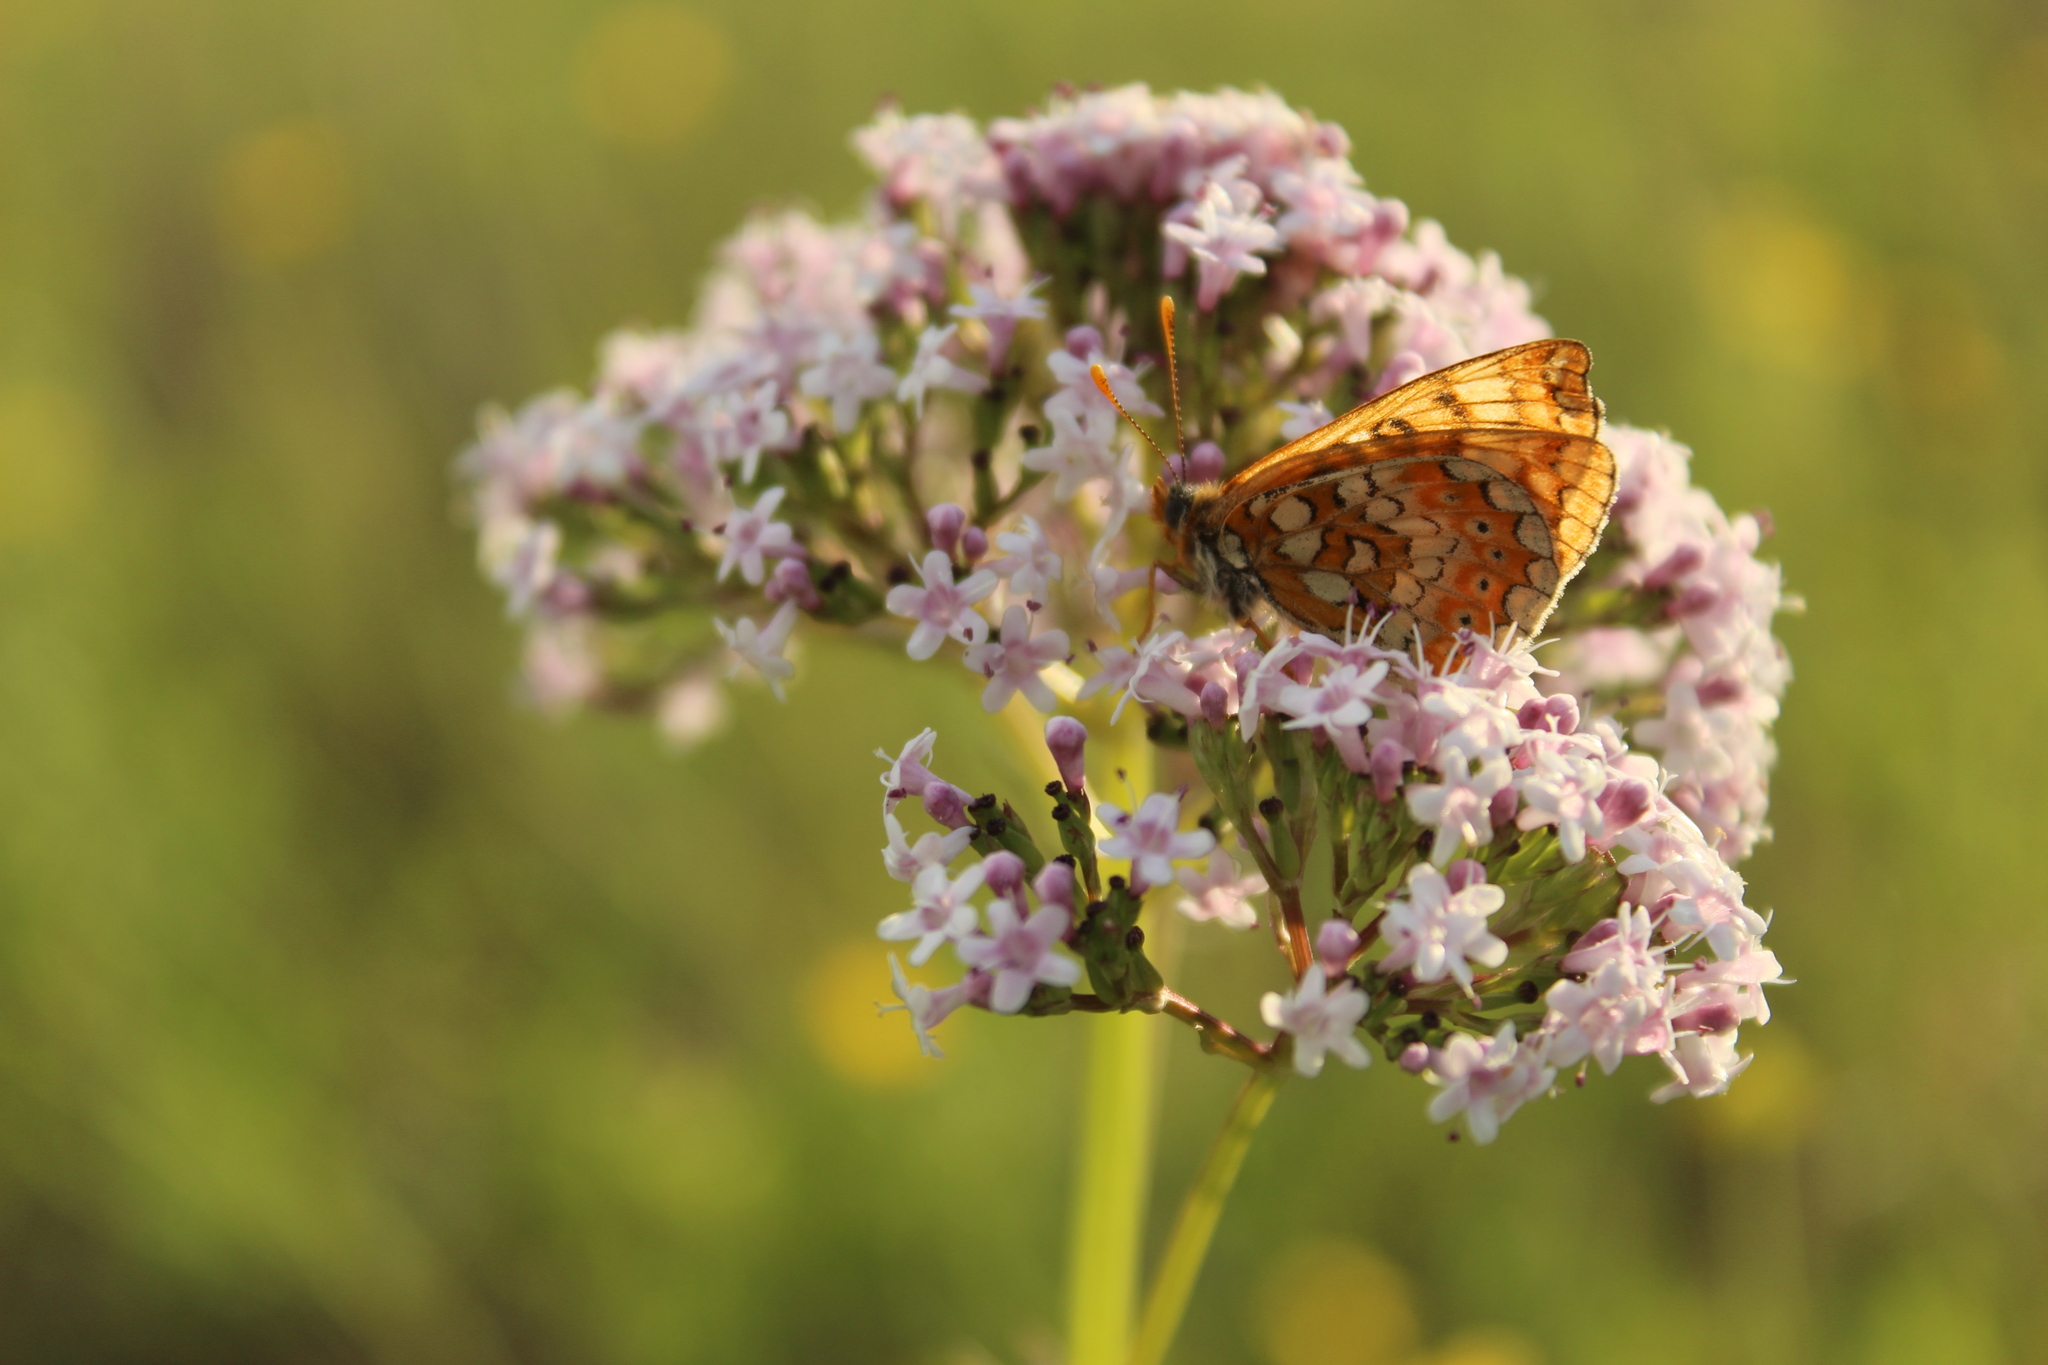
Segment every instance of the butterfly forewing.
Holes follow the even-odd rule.
[[[1212,539],[1225,560],[1249,569],[1280,614],[1307,628],[1336,635],[1356,626],[1366,610],[1387,617],[1380,639],[1396,646],[1417,638],[1436,656],[1461,627],[1487,633],[1509,625],[1534,634],[1597,542],[1614,495],[1614,459],[1597,438],[1600,410],[1585,381],[1588,353],[1576,342],[1543,341],[1462,362],[1374,400],[1260,460],[1224,485],[1195,534]]]

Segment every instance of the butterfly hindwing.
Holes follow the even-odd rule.
[[[1388,616],[1381,641],[1398,647],[1418,636],[1432,654],[1460,628],[1489,633],[1510,624],[1529,635],[1541,628],[1563,588],[1597,543],[1615,489],[1612,454],[1591,435],[1562,430],[1568,419],[1544,421],[1539,399],[1514,400],[1531,418],[1526,425],[1455,426],[1327,443],[1311,453],[1286,447],[1229,482],[1216,500],[1217,532],[1247,566],[1279,613],[1305,628],[1335,635],[1357,627],[1365,611]],[[1295,478],[1275,479],[1266,466],[1288,457]],[[1415,407],[1405,402],[1387,408],[1397,414]]]

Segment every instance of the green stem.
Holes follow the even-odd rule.
[[[1071,1224],[1068,1305],[1068,1365],[1122,1365],[1128,1350],[1139,1286],[1145,1201],[1149,1186],[1159,1068],[1159,1033],[1145,1013],[1098,1015],[1084,1021],[1089,1037],[1088,1077],[1083,1100]],[[1117,729],[1110,768],[1122,767],[1136,791],[1147,792],[1153,779],[1153,751],[1139,718]]]
[[[1220,1214],[1255,1132],[1269,1109],[1286,1072],[1283,1067],[1269,1064],[1256,1070],[1240,1091],[1183,1204],[1148,1295],[1127,1365],[1161,1365],[1175,1336],[1203,1264]]]

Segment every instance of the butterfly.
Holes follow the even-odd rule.
[[[1302,629],[1341,639],[1376,625],[1378,644],[1401,650],[1419,644],[1426,658],[1442,663],[1461,629],[1491,637],[1508,628],[1533,638],[1597,545],[1616,497],[1615,457],[1598,438],[1604,410],[1588,386],[1589,351],[1577,341],[1552,339],[1516,346],[1447,366],[1391,391],[1266,455],[1222,483],[1191,484],[1167,475],[1153,489],[1154,512],[1177,559],[1164,567],[1182,585],[1211,599],[1235,620],[1246,620],[1260,600]]]

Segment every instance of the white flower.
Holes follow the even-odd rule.
[[[1281,242],[1277,228],[1257,215],[1258,199],[1256,189],[1239,180],[1235,184],[1251,191],[1236,193],[1214,179],[1205,184],[1198,200],[1175,211],[1191,221],[1166,223],[1162,230],[1169,243],[1181,247],[1198,262],[1198,306],[1204,311],[1212,311],[1219,299],[1242,274],[1264,276],[1267,265],[1258,253],[1270,251]],[[1167,260],[1167,274],[1178,275],[1173,259]]]
[[[994,572],[981,568],[955,584],[952,563],[945,553],[932,549],[919,567],[925,586],[919,589],[903,583],[891,588],[884,601],[888,612],[918,621],[905,649],[911,659],[929,659],[947,635],[972,645],[986,638],[987,622],[972,606],[993,592],[999,580]]]
[[[1732,1030],[1726,1033],[1687,1033],[1679,1036],[1674,1050],[1664,1058],[1675,1079],[1651,1094],[1652,1101],[1663,1103],[1684,1093],[1701,1098],[1724,1092],[1733,1078],[1747,1068],[1753,1058],[1738,1056],[1736,1036]]]
[[[1215,836],[1203,828],[1184,833],[1179,831],[1180,798],[1173,793],[1157,792],[1148,795],[1134,815],[1106,801],[1097,807],[1104,825],[1112,831],[1112,837],[1101,842],[1099,849],[1104,857],[1130,860],[1134,877],[1149,886],[1165,885],[1174,879],[1172,862],[1205,858],[1216,846]]]
[[[778,701],[786,700],[781,681],[793,675],[795,665],[781,656],[798,614],[794,602],[785,602],[777,611],[766,627],[760,627],[750,618],[742,618],[732,627],[721,620],[713,621],[726,644],[736,657],[726,676],[735,678],[743,666],[750,666],[760,672]]]
[[[1258,924],[1258,911],[1251,898],[1267,892],[1268,886],[1263,876],[1257,872],[1241,873],[1232,856],[1219,848],[1210,855],[1207,862],[1200,868],[1180,868],[1175,878],[1186,894],[1176,905],[1180,913],[1194,921],[1215,921],[1235,929],[1247,929]]]
[[[725,695],[717,680],[707,672],[690,672],[675,680],[662,691],[656,713],[657,725],[666,741],[679,749],[693,746],[713,734],[724,722],[727,711]]]
[[[1471,963],[1490,968],[1499,966],[1506,958],[1507,945],[1487,929],[1487,920],[1505,904],[1504,889],[1485,883],[1483,869],[1475,862],[1463,861],[1453,868],[1451,879],[1429,864],[1418,864],[1409,871],[1405,897],[1390,902],[1383,916],[1382,933],[1391,950],[1377,966],[1385,974],[1407,968],[1419,984],[1440,981],[1448,974],[1470,995],[1472,989]]]
[[[897,802],[906,796],[920,795],[934,777],[926,765],[935,748],[936,730],[928,727],[906,743],[900,753],[893,757],[885,750],[877,749],[873,755],[890,763],[879,779],[885,790],[884,814],[893,810]]]
[[[1114,445],[1116,415],[1110,411],[1106,417],[1065,408],[1048,408],[1047,415],[1052,429],[1049,443],[1024,451],[1020,462],[1025,469],[1057,476],[1052,496],[1060,501],[1073,497],[1085,483],[1117,477],[1124,461]]]
[[[1419,823],[1436,828],[1432,859],[1440,867],[1448,863],[1461,846],[1469,845],[1476,849],[1491,841],[1493,829],[1490,807],[1494,795],[1512,784],[1512,770],[1505,756],[1495,755],[1481,762],[1476,772],[1470,770],[1466,759],[1454,749],[1444,757],[1447,767],[1443,783],[1411,785],[1405,794],[1411,814]]]
[[[1318,399],[1304,403],[1280,402],[1275,404],[1276,408],[1287,415],[1287,419],[1278,430],[1281,441],[1292,441],[1324,426],[1332,420],[1332,415],[1324,403]]]
[[[737,507],[725,525],[723,533],[727,543],[717,573],[717,579],[722,582],[736,566],[750,585],[760,585],[765,578],[764,556],[779,556],[787,553],[795,546],[791,526],[770,519],[786,494],[786,488],[778,486],[765,491],[751,509]]]
[[[1049,540],[1037,520],[1029,516],[1022,516],[1017,529],[999,534],[994,538],[995,546],[1006,552],[1004,557],[985,566],[1008,580],[1008,592],[1017,598],[1043,602],[1051,583],[1059,581],[1063,566],[1062,557],[1051,550]]]
[[[1069,987],[1081,980],[1081,966],[1075,961],[1053,951],[1072,923],[1067,910],[1049,904],[1024,920],[1010,901],[998,898],[988,906],[989,935],[969,937],[959,943],[956,952],[969,965],[995,973],[989,1008],[995,1013],[1012,1014],[1022,1008],[1037,983]]]
[[[945,357],[942,350],[958,330],[956,324],[943,327],[926,327],[920,335],[916,354],[896,388],[897,402],[911,403],[920,419],[926,393],[930,388],[939,387],[970,393],[979,392],[987,387],[987,379],[962,368]]]
[[[1568,862],[1578,863],[1585,855],[1587,837],[1601,836],[1606,826],[1598,798],[1607,783],[1609,770],[1604,762],[1553,751],[1539,751],[1518,784],[1524,806],[1517,818],[1518,827],[1527,830],[1554,824],[1560,846]]]
[[[1004,296],[988,285],[973,282],[969,286],[971,304],[954,304],[950,311],[955,318],[979,320],[989,333],[988,361],[992,371],[1002,367],[1018,322],[1029,320],[1042,320],[1047,316],[1048,304],[1032,295],[1046,281],[1041,277],[1029,281],[1014,296]]]
[[[879,361],[879,341],[872,331],[844,333],[827,331],[819,342],[817,364],[803,371],[798,380],[804,394],[829,401],[834,428],[843,434],[853,430],[864,402],[893,394],[897,384],[897,374]]]
[[[929,867],[947,867],[968,847],[976,831],[971,825],[941,833],[933,831],[923,833],[914,844],[908,842],[902,825],[892,813],[884,813],[885,831],[888,842],[882,853],[885,869],[891,877],[899,881],[912,882]]]
[[[526,615],[556,579],[561,530],[553,521],[507,517],[486,524],[481,553],[491,578],[506,593],[506,615],[514,618]]]
[[[976,914],[970,898],[980,890],[986,874],[980,862],[968,868],[957,880],[951,877],[945,864],[936,863],[926,866],[912,882],[913,908],[885,917],[878,926],[878,936],[887,941],[917,941],[909,956],[912,966],[924,964],[944,941],[959,941],[976,928]]]
[[[986,712],[998,712],[1020,690],[1039,711],[1050,714],[1057,706],[1057,698],[1039,675],[1045,668],[1068,657],[1068,636],[1064,630],[1050,630],[1032,638],[1033,615],[1021,604],[1013,604],[1004,612],[998,640],[969,645],[963,654],[964,665],[990,679],[981,699]]]
[[[892,980],[892,992],[902,1004],[894,1006],[878,1006],[881,1013],[903,1010],[908,1013],[921,1052],[927,1057],[940,1058],[944,1055],[930,1034],[943,1015],[934,1007],[934,993],[930,988],[909,982],[896,955],[891,952],[888,956]]]
[[[738,464],[740,484],[753,483],[763,451],[788,449],[796,443],[788,415],[777,403],[778,384],[772,379],[748,391],[728,390],[712,394],[696,407],[688,426],[708,459],[717,464]]]
[[[1285,729],[1321,729],[1336,747],[1348,768],[1355,773],[1365,773],[1370,765],[1359,730],[1373,717],[1373,705],[1381,699],[1378,688],[1388,673],[1388,663],[1379,660],[1363,670],[1348,663],[1331,670],[1316,684],[1289,683],[1281,688],[1275,704],[1277,709],[1292,717]]]
[[[1354,1069],[1369,1066],[1372,1057],[1355,1031],[1370,1002],[1349,977],[1341,978],[1335,991],[1328,991],[1326,978],[1320,964],[1312,964],[1291,994],[1266,993],[1260,1001],[1261,1016],[1269,1026],[1293,1034],[1295,1041],[1293,1062],[1297,1073],[1308,1078],[1320,1074],[1326,1052],[1333,1052]]]
[[[1428,1077],[1443,1088],[1432,1100],[1427,1111],[1431,1120],[1440,1123],[1463,1111],[1474,1141],[1484,1146],[1494,1140],[1501,1125],[1524,1103],[1546,1091],[1555,1077],[1555,1070],[1543,1064],[1540,1045],[1518,1045],[1514,1023],[1504,1023],[1494,1039],[1483,1046],[1469,1034],[1455,1033],[1431,1057]]]

